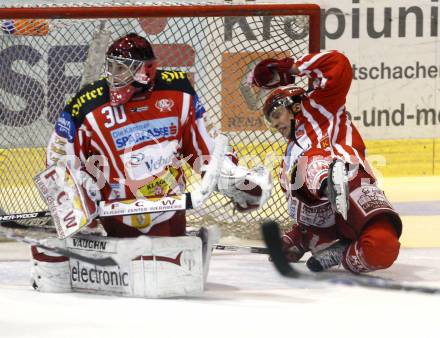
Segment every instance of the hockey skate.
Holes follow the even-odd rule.
[[[347,243],[346,243],[340,241],[317,253],[311,257],[307,260],[306,264],[309,269],[314,272],[320,272],[328,269],[334,266],[338,266],[341,263],[344,251],[347,247]]]
[[[349,203],[348,174],[346,165],[343,161],[339,159],[335,159],[330,166],[329,171],[327,189],[327,196],[329,200],[334,211],[339,213],[346,221],[347,218]]]

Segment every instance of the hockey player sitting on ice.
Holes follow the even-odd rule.
[[[249,76],[250,83],[260,88],[273,90],[266,98],[263,109],[264,116],[270,127],[281,134],[288,142],[280,176],[288,201],[288,211],[295,223],[290,231],[282,236],[283,249],[289,261],[296,262],[309,250],[312,254],[307,263],[309,270],[317,272],[342,264],[344,268],[354,273],[368,272],[390,267],[398,256],[402,226],[400,218],[378,186],[365,157],[365,146],[359,133],[347,114],[345,105],[352,78],[352,70],[349,60],[336,50],[302,56],[296,61],[290,58],[280,59],[266,59],[257,64]],[[293,84],[296,77],[308,77],[314,85],[308,93]]]
[[[205,109],[184,72],[157,70],[158,61],[149,42],[134,32],[114,41],[107,51],[106,64],[106,78],[86,85],[68,102],[57,121],[47,149],[47,166],[59,163],[66,158],[75,163],[76,171],[68,167],[67,173],[74,182],[79,175],[86,184],[73,184],[79,195],[69,199],[59,198],[63,203],[56,212],[61,223],[72,220],[66,216],[72,211],[85,210],[79,217],[81,222],[93,224],[97,209],[96,200],[108,201],[176,195],[185,193],[185,180],[182,165],[184,161],[203,174],[204,166],[213,150],[214,142],[205,128],[204,119]],[[110,239],[81,237],[67,238],[66,245],[75,248],[86,247],[92,257],[104,241],[115,250],[132,245],[126,238],[152,236],[154,252],[146,246],[143,256],[152,258],[157,252],[161,253],[155,261],[161,268],[132,268],[132,278],[139,281],[151,277],[143,275],[163,274],[154,277],[160,292],[145,290],[135,282],[122,291],[139,289],[136,295],[163,296],[187,294],[199,288],[201,263],[198,259],[188,258],[198,250],[200,239],[196,237],[184,237],[186,228],[185,211],[170,211],[156,213],[103,218],[101,222]],[[40,248],[33,248],[35,288],[46,291],[64,291],[72,288],[105,290],[104,280],[98,283],[97,272],[79,261],[72,265],[72,259],[54,258]],[[270,196],[270,174],[262,170],[250,170],[237,166],[237,159],[231,153],[222,158],[222,168],[217,188],[220,193],[231,198],[239,211],[253,210],[261,206]],[[60,276],[63,272],[56,272],[56,265],[61,262],[71,267],[65,274],[65,283],[53,279],[54,274]],[[145,288],[151,287],[154,283],[147,279]],[[194,274],[197,282],[187,278]],[[70,224],[65,224],[64,228],[68,231]],[[183,249],[183,256],[176,261]]]

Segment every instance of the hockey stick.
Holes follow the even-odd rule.
[[[160,197],[149,197],[134,199],[114,201],[99,201],[98,213],[100,218],[107,217],[130,215],[168,211],[190,210],[194,208],[192,200],[193,191],[179,195],[172,195]],[[28,213],[6,214],[0,215],[0,225],[8,224],[10,222],[21,220],[30,220],[39,218],[50,217],[51,215],[50,211],[40,211],[36,212]],[[8,227],[14,227],[16,225],[12,225]]]
[[[112,257],[96,258],[88,257],[60,247],[50,246],[44,243],[39,240],[25,236],[18,235],[9,231],[0,228],[0,234],[5,237],[12,240],[28,244],[37,246],[45,250],[59,254],[66,257],[73,258],[95,265],[102,266],[111,266],[118,265],[116,261]]]
[[[186,193],[181,195],[167,196],[156,198],[143,198],[127,200],[113,201],[103,201],[99,202],[98,213],[98,218],[118,216],[143,214],[157,212],[187,210],[193,209],[191,193]],[[31,220],[40,218],[51,217],[50,211],[41,211],[29,213],[7,214],[0,210],[0,226],[13,229],[46,231],[50,232],[50,229],[55,230],[55,226],[41,226],[18,223],[15,221],[24,220]]]
[[[264,247],[245,246],[235,245],[226,245],[218,244],[213,246],[213,249],[222,251],[226,251],[246,253],[269,254],[268,249]],[[56,234],[56,230],[54,226],[37,226],[22,224],[12,221],[6,221],[0,225],[3,227],[10,229],[26,230],[39,231],[37,232]]]
[[[317,282],[324,282],[334,284],[339,284],[364,287],[385,290],[390,290],[414,292],[429,294],[436,294],[440,293],[440,288],[407,285],[402,283],[377,277],[371,277],[362,275],[356,275],[344,277],[330,278],[316,274],[305,274],[293,268],[289,263],[281,249],[281,237],[278,223],[270,220],[263,223],[262,226],[263,237],[272,260],[278,272],[282,275],[288,278],[306,280]]]
[[[213,246],[213,248],[217,250],[227,251],[238,252],[247,253],[268,254],[269,252],[267,248],[261,247],[246,246],[228,245],[222,245],[218,244]]]
[[[25,213],[9,214],[5,214],[5,213],[0,215],[0,222],[4,222],[22,220],[26,220],[40,218],[49,217],[51,212],[47,211],[38,211],[40,212]]]
[[[267,248],[263,247],[246,246],[236,245],[221,244],[217,244],[212,246],[213,249],[217,250],[226,251],[237,252],[248,253],[267,254],[269,253]],[[188,228],[186,231],[186,235],[191,236],[199,236],[200,230],[201,229]]]
[[[129,215],[133,215],[156,212],[169,211],[188,210],[193,209],[191,197],[191,193],[186,193],[182,195],[168,196],[161,198],[147,198],[106,202],[108,201],[101,201],[98,210],[98,218]],[[52,233],[57,231],[55,225],[37,225],[15,222],[21,220],[31,220],[40,218],[51,217],[50,211],[42,211],[30,213],[6,214],[0,210],[0,227],[4,228],[22,230],[27,230]]]

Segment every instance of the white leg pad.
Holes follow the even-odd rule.
[[[202,243],[199,237],[158,237],[154,238],[143,236],[137,238],[121,239],[83,235],[79,235],[63,240],[51,239],[51,245],[64,246],[68,249],[85,256],[100,258],[109,256],[120,262],[120,266],[100,267],[72,258],[66,260],[62,266],[56,263],[39,260],[33,256],[34,266],[41,267],[33,270],[33,279],[37,281],[38,290],[48,292],[65,292],[69,291],[82,292],[151,298],[161,298],[197,295],[203,291],[204,283],[202,252]],[[36,272],[40,275],[36,280]]]

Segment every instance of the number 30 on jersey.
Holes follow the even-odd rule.
[[[106,120],[104,124],[105,128],[110,128],[114,126],[116,124],[121,124],[127,121],[126,113],[125,112],[124,108],[121,104],[120,106],[116,106],[114,107],[110,106],[104,107],[101,111],[101,113],[105,115]]]

